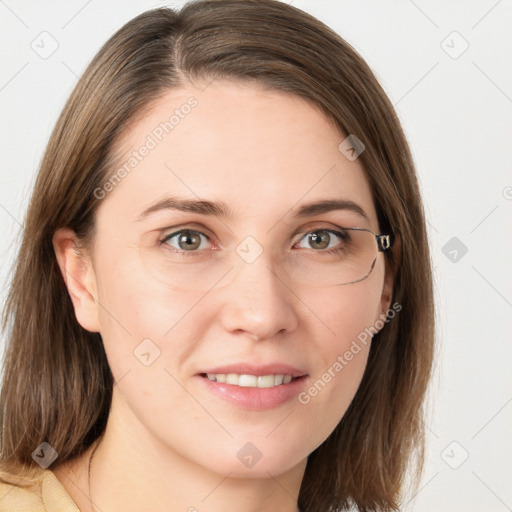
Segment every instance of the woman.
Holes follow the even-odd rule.
[[[53,131],[36,182],[4,316],[4,329],[10,325],[1,396],[2,432],[0,507],[4,510],[108,511],[113,510],[269,510],[312,512],[356,508],[361,511],[398,509],[405,474],[413,461],[419,478],[423,457],[422,407],[433,358],[433,304],[431,269],[422,203],[410,151],[394,110],[366,63],[345,41],[319,21],[296,8],[271,0],[215,0],[189,3],[180,12],[162,8],[143,13],[122,27],[101,49],[76,86]]]

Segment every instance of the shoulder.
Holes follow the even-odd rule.
[[[44,511],[44,503],[42,499],[41,487],[41,482],[35,482],[31,484],[22,485],[13,483],[0,479],[0,510],[5,512],[18,511],[31,511],[35,512]]]
[[[31,478],[23,481],[19,477],[0,474],[0,511],[5,512],[79,512],[78,508],[52,471],[48,469],[42,469],[31,475]]]

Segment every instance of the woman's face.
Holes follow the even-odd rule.
[[[96,300],[88,309],[75,304],[80,324],[101,334],[115,381],[113,414],[140,442],[176,454],[207,469],[223,474],[232,469],[232,476],[266,476],[279,474],[300,464],[329,436],[344,414],[360,384],[370,346],[365,330],[376,325],[388,308],[391,291],[382,253],[378,255],[373,271],[363,281],[343,286],[321,286],[294,281],[278,264],[279,256],[294,251],[296,265],[318,248],[304,240],[299,248],[294,235],[315,229],[357,226],[380,232],[370,189],[358,159],[350,160],[337,148],[344,139],[318,110],[296,96],[239,83],[216,80],[203,90],[191,86],[171,91],[157,101],[149,113],[132,125],[119,146],[119,179],[97,193],[100,199],[88,286]],[[149,207],[168,198],[225,204],[231,216],[162,207],[144,215]],[[366,213],[367,218],[352,209],[342,208],[299,217],[295,214],[302,206],[330,199],[352,201]],[[279,374],[303,377],[274,387],[257,388],[258,376]],[[249,375],[226,377],[231,384],[210,380],[205,373]],[[158,241],[182,228],[196,231],[171,238],[160,246]],[[201,254],[180,256],[172,251],[188,250]],[[272,385],[268,377],[258,380],[263,387]]]

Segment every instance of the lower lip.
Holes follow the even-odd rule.
[[[198,376],[210,392],[244,409],[258,411],[276,408],[282,405],[296,397],[304,386],[306,375],[294,380],[289,383],[267,388],[245,387],[213,381],[200,375]]]

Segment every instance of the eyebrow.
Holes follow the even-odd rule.
[[[197,199],[187,199],[176,197],[168,197],[153,204],[143,211],[136,219],[138,223],[153,213],[162,210],[175,210],[203,215],[208,215],[231,220],[235,218],[234,214],[227,204],[221,201],[217,202]],[[327,213],[331,211],[342,210],[346,210],[351,211],[361,216],[369,222],[369,217],[361,206],[353,201],[344,199],[326,199],[305,204],[292,211],[296,217],[301,218]]]

